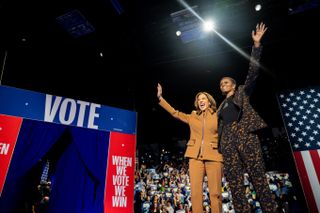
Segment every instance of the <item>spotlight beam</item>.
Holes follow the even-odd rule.
[[[241,55],[249,61],[250,61],[251,57],[251,56],[240,49],[240,48],[230,41],[216,30],[213,28],[214,29],[210,29],[215,33],[224,41],[230,46],[234,49]],[[205,23],[204,19],[201,18],[187,3],[183,0],[177,0],[179,3],[187,9],[194,15],[203,23]],[[251,61],[254,63],[258,64],[262,69],[267,70],[265,67],[258,63],[260,62],[257,61]]]

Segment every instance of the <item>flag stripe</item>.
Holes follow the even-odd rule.
[[[314,197],[319,211],[317,212],[320,212],[320,187],[318,175],[318,171],[316,170],[319,170],[317,166],[318,165],[313,164],[314,161],[317,161],[317,164],[319,164],[319,159],[312,159],[311,151],[318,157],[318,154],[316,150],[310,150],[310,151],[306,151],[302,153],[302,155],[304,158],[306,167],[311,185],[313,194]],[[304,156],[305,154],[305,158]]]
[[[320,175],[320,155],[319,157],[320,150],[310,150],[310,153],[311,157],[314,167],[317,178],[318,179],[317,182],[319,185]],[[319,198],[320,200],[320,197]]]
[[[296,165],[305,196],[307,200],[310,212],[315,212],[320,213],[320,149],[320,86],[309,88],[297,89],[289,91],[285,91],[281,94],[279,94],[279,105],[281,109],[283,119],[288,136],[289,141],[295,157]]]
[[[303,186],[303,190],[308,203],[309,211],[311,213],[316,213],[318,212],[316,203],[315,199],[313,195],[312,189],[305,166],[303,158],[301,152],[294,152],[294,155],[299,173],[300,174],[301,182]]]

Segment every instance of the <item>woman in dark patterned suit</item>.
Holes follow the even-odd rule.
[[[254,43],[252,50],[248,73],[246,79],[245,84],[240,86],[236,90],[236,81],[229,77],[223,77],[220,82],[220,88],[222,92],[226,97],[218,108],[219,142],[219,149],[223,156],[224,162],[224,173],[231,189],[233,204],[236,212],[251,212],[245,193],[244,182],[244,173],[248,172],[255,189],[261,205],[263,213],[276,212],[276,203],[273,198],[266,179],[263,158],[260,143],[255,131],[260,129],[266,127],[266,124],[249,103],[249,99],[258,75],[259,67],[259,61],[262,48],[260,41],[267,29],[263,23],[259,23],[256,27],[255,31],[252,31],[252,38]]]

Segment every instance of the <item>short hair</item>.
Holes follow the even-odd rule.
[[[237,85],[236,80],[230,77],[226,76],[227,77],[222,77],[220,81],[220,82],[224,79],[228,79],[235,85]]]

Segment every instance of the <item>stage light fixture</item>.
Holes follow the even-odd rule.
[[[255,10],[258,11],[260,11],[262,9],[262,5],[260,4],[256,4],[255,6]]]
[[[203,29],[205,32],[209,32],[214,30],[215,26],[214,22],[212,20],[208,20],[207,22],[206,20],[203,24]]]

